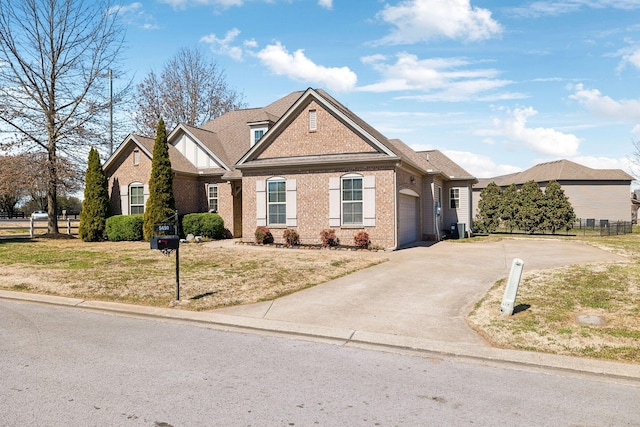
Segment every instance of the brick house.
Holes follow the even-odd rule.
[[[394,248],[417,241],[439,239],[452,223],[463,222],[470,226],[472,211],[472,187],[476,179],[436,149],[417,153],[398,139],[388,139],[322,90],[307,89],[303,92],[294,92],[265,107],[232,111],[205,124],[199,128],[180,124],[168,136],[170,157],[174,174],[174,192],[179,213],[215,211],[223,217],[226,226],[234,236],[250,242],[257,226],[269,226],[276,241],[281,241],[282,231],[287,228],[296,228],[303,243],[318,243],[320,230],[332,228],[343,243],[351,244],[355,231],[367,230],[373,244],[387,248]],[[148,191],[153,140],[130,134],[105,164],[114,212],[120,214],[139,213],[143,211]]]

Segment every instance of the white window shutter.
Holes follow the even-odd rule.
[[[363,176],[363,226],[375,226],[376,214],[375,176]]]
[[[296,196],[297,188],[296,179],[288,179],[286,182],[286,227],[297,227],[297,200]]]
[[[129,197],[128,186],[123,184],[120,188],[121,213],[123,215],[128,215],[129,213]]]
[[[146,210],[147,199],[148,200],[150,192],[149,191],[149,186],[148,184],[144,184],[143,189],[144,205]]]
[[[256,183],[256,226],[267,226],[267,220],[266,216],[267,212],[266,203],[266,182],[263,180],[257,180]]]
[[[341,224],[341,198],[340,194],[341,186],[341,181],[339,177],[329,177],[329,227],[339,227]]]

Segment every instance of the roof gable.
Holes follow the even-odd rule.
[[[152,155],[154,140],[143,136],[133,134],[129,134],[105,162],[103,167],[105,174],[109,175],[112,168],[117,167],[120,158],[127,155],[133,146],[138,148],[151,160]]]
[[[319,156],[353,154],[377,154],[390,158],[397,158],[396,154],[385,145],[386,139],[363,121],[323,92],[308,88],[264,136],[261,140],[250,149],[238,162],[236,166],[241,166],[253,161],[280,158],[284,158],[283,153],[288,153],[287,157],[295,158],[316,156],[317,161]],[[328,146],[324,144],[314,143],[313,139],[321,139],[321,128],[317,132],[318,138],[308,131],[308,109],[315,109],[319,118],[333,121],[333,123],[340,122],[342,127],[349,131],[339,136],[341,144]],[[300,142],[304,139],[307,143],[301,147]]]
[[[179,124],[171,133],[168,138],[169,144],[173,146],[180,154],[198,170],[209,169],[221,169],[229,170],[232,168],[226,164],[230,162],[223,146],[215,133],[183,124]]]

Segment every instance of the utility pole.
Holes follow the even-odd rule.
[[[110,69],[108,70],[109,88],[109,101],[110,123],[110,132],[109,153],[110,155],[113,154],[113,81],[112,70]]]

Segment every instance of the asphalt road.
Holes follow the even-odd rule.
[[[514,425],[613,426],[638,425],[639,415],[640,382],[624,383],[602,377],[566,376],[557,371],[539,372],[439,358],[396,354],[293,339],[226,332],[175,322],[130,318],[34,304],[0,301],[0,426],[310,426],[314,425],[385,426],[472,425],[477,426]]]

